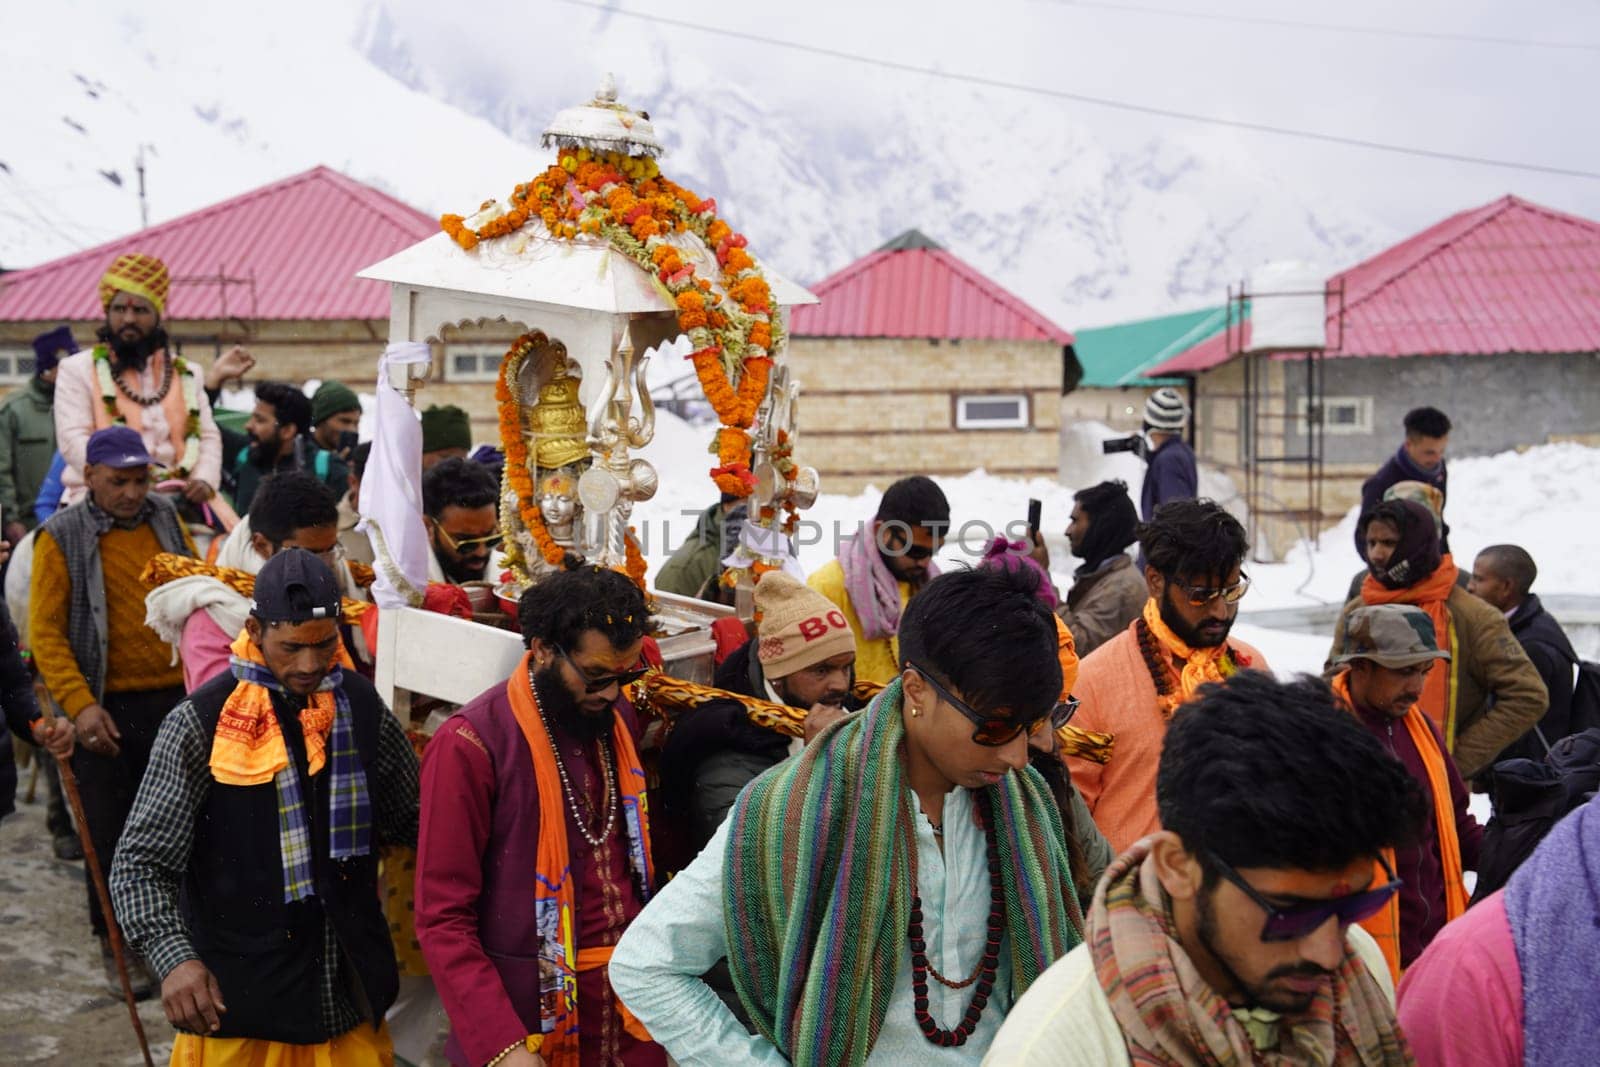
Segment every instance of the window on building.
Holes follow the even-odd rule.
[[[1309,432],[1310,422],[1319,407],[1323,432],[1326,436],[1338,436],[1372,434],[1373,430],[1373,397],[1330,396],[1322,398],[1319,404],[1313,404],[1308,398],[1301,398],[1296,420],[1296,431],[1303,436]]]
[[[1025,428],[1030,425],[1028,396],[1021,394],[1000,395],[963,395],[956,398],[955,420],[957,429],[986,429]]]
[[[34,351],[30,348],[0,349],[0,384],[17,384],[26,382],[34,373],[36,364]]]
[[[497,379],[505,348],[449,345],[445,351],[445,380],[455,382],[491,382]]]

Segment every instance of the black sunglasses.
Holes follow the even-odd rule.
[[[566,651],[558,646],[554,646],[555,650],[562,658],[583,681],[586,693],[595,694],[602,692],[612,686],[625,687],[636,682],[650,670],[649,666],[643,666],[627,671],[595,678],[589,675],[570,657]]]
[[[1078,701],[1074,698],[1054,706],[1049,713],[1021,723],[1011,715],[984,715],[955,696],[926,669],[909,660],[907,666],[916,671],[938,696],[975,725],[972,739],[975,743],[989,747],[998,747],[1009,743],[1025,731],[1031,736],[1047,724],[1057,730],[1069,721],[1077,709]]]
[[[1382,909],[1403,884],[1395,875],[1386,858],[1380,855],[1379,860],[1388,878],[1386,883],[1360,892],[1325,900],[1310,901],[1286,907],[1280,907],[1269,902],[1235,870],[1213,852],[1204,850],[1206,861],[1268,914],[1259,939],[1266,943],[1297,940],[1308,936],[1323,925],[1329,918],[1337,917],[1341,930],[1370,917]]]

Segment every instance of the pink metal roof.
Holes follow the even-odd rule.
[[[942,248],[928,246],[877,250],[810,287],[821,303],[794,308],[790,330],[796,336],[823,337],[886,337],[956,339],[1046,340],[1063,345],[1072,344],[1073,335]]]
[[[387,284],[355,278],[355,272],[438,231],[437,221],[388,195],[326,167],[320,166],[226,201],[70,256],[0,277],[0,321],[64,321],[100,319],[102,313],[96,293],[99,278],[117,255],[141,251],[162,257],[173,276],[166,319],[240,318],[305,320],[389,318],[390,300]],[[218,275],[243,281],[218,284]]]
[[[1328,280],[1331,289],[1344,284],[1343,344],[1328,356],[1351,357],[1600,352],[1600,222],[1558,212],[1509,195],[1482,207],[1457,214]],[[1148,372],[1152,375],[1196,373],[1228,360],[1228,337],[1218,334]],[[1328,300],[1330,343],[1338,341],[1336,297]]]

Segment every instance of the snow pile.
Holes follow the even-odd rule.
[[[1491,544],[1517,544],[1530,552],[1540,569],[1535,592],[1600,594],[1600,577],[1595,564],[1600,552],[1600,450],[1567,442],[1534,447],[1525,451],[1451,460],[1446,515],[1454,561],[1468,571],[1477,553]],[[1315,549],[1303,542],[1291,550],[1282,564],[1249,566],[1253,585],[1246,603],[1253,610],[1316,603],[1343,603],[1352,575],[1364,567],[1353,542],[1360,509],[1354,507],[1336,527],[1323,533]]]

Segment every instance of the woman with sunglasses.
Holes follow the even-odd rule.
[[[867,709],[829,729],[801,754],[752,782],[704,852],[659,894],[625,935],[612,960],[611,980],[624,1002],[676,1060],[684,1064],[976,1063],[980,1060],[1009,1008],[1040,972],[1080,940],[1080,919],[1055,799],[1028,762],[1029,739],[1065,717],[1054,618],[1034,597],[1035,580],[1020,573],[979,569],[940,575],[910,602],[899,629],[901,672]],[[757,1030],[750,1034],[699,976],[726,957],[741,1004]]]
[[[986,1061],[1007,1067],[1115,1067],[1129,1063],[1391,1065],[1415,1063],[1395,1020],[1394,989],[1382,952],[1359,923],[1386,907],[1401,885],[1383,856],[1415,839],[1427,806],[1415,781],[1315,678],[1283,683],[1262,672],[1245,672],[1202,690],[1198,699],[1179,708],[1164,739],[1157,783],[1162,830],[1135,843],[1108,868],[1087,917],[1087,940],[1040,979],[1014,1009]]]

